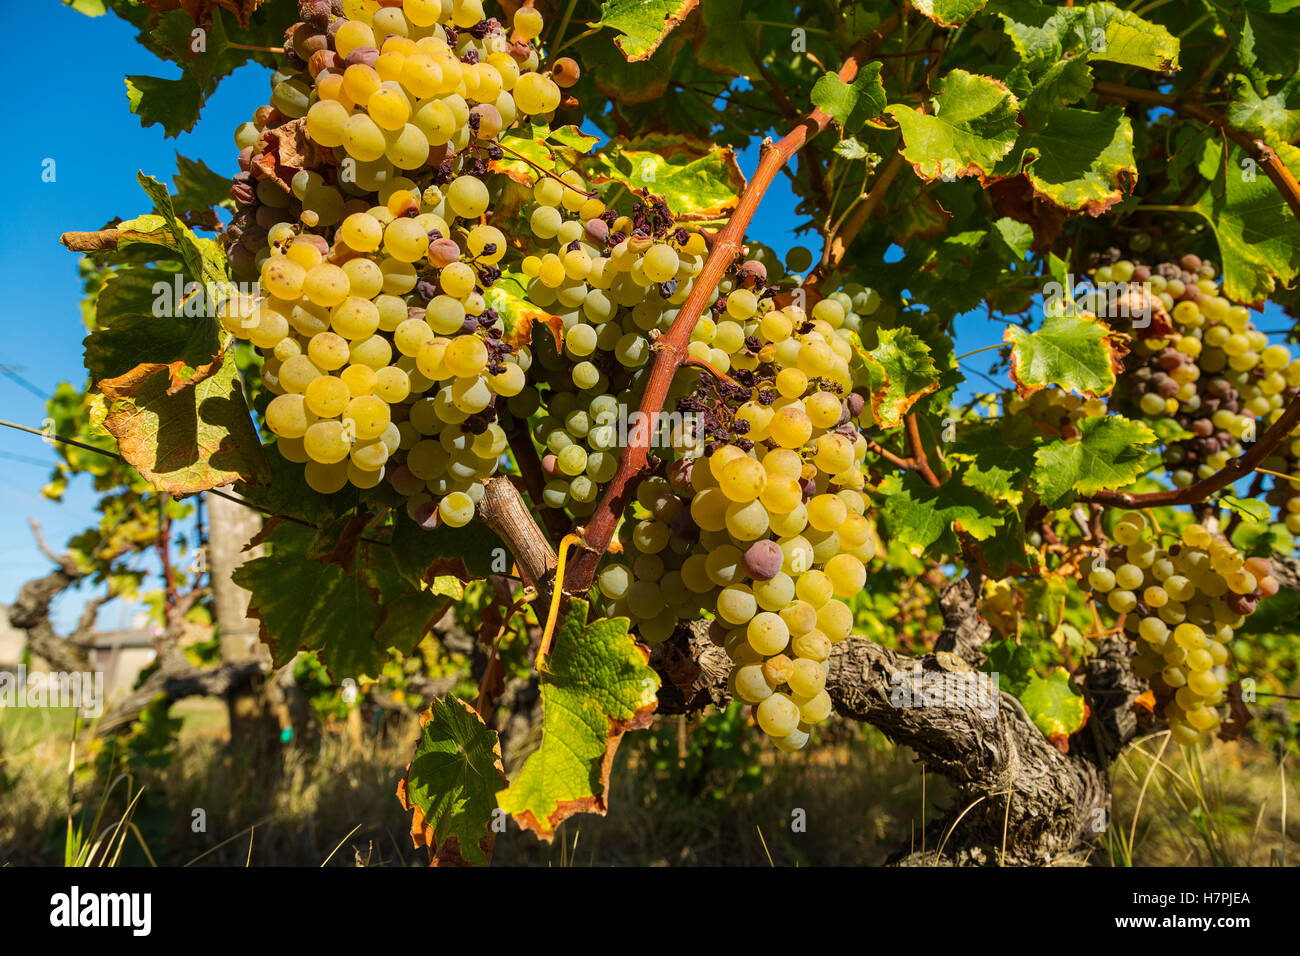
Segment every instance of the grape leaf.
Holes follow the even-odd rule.
[[[202,107],[203,95],[199,86],[190,78],[169,79],[144,75],[127,74],[125,78],[129,111],[140,117],[142,127],[161,123],[166,137],[176,137],[192,128]]]
[[[1018,326],[1007,326],[1003,339],[1012,345],[1010,374],[1020,394],[1026,397],[1048,385],[1056,385],[1090,397],[1108,394],[1114,386],[1124,353],[1120,337],[1098,319],[1087,315],[1068,315],[1048,316],[1038,331],[1031,333]]]
[[[230,179],[212,170],[201,160],[192,160],[176,152],[177,172],[172,179],[176,190],[172,202],[177,211],[198,216],[211,216],[214,209],[219,206],[233,208],[233,199],[229,196]]]
[[[168,375],[167,394],[173,395],[184,387],[195,384],[221,368],[221,348],[216,321],[188,321],[137,315],[118,317],[113,325],[93,331],[84,341],[84,361],[93,382],[118,378],[134,371],[136,375],[146,375],[159,370],[166,370]]]
[[[355,489],[346,488],[327,496],[314,491],[306,483],[303,464],[285,460],[274,441],[262,446],[262,451],[268,466],[269,479],[262,485],[250,484],[242,480],[237,483],[234,490],[251,504],[271,514],[295,517],[312,523],[323,522],[345,512],[356,504]]]
[[[269,554],[245,563],[235,572],[234,581],[250,592],[250,615],[261,622],[261,636],[271,649],[275,666],[287,664],[301,650],[318,651],[320,660],[334,679],[378,674],[393,647],[409,654],[445,611],[449,600],[459,589],[450,582],[437,581],[435,588],[423,588],[401,575],[393,549],[369,542],[353,541],[356,551],[339,549],[319,561],[311,556],[322,548],[315,530],[284,522],[273,527],[266,539],[271,546]],[[346,525],[353,520],[345,512],[339,520]]]
[[[1028,715],[1038,728],[1049,738],[1067,737],[1082,727],[1086,718],[1085,703],[1081,694],[1073,687],[1068,670],[1057,668],[1045,679],[1033,675],[1018,696]]]
[[[664,96],[675,73],[676,62],[686,43],[684,36],[670,36],[648,59],[630,63],[617,47],[604,36],[594,36],[575,43],[573,56],[578,59],[598,92],[607,98],[626,105],[650,103]]]
[[[698,0],[604,0],[601,7],[601,19],[592,26],[610,28],[624,35],[614,38],[614,43],[629,62],[638,62],[649,58],[673,29],[683,22],[697,5]]]
[[[1024,118],[1031,127],[1039,128],[1049,120],[1053,111],[1076,102],[1090,93],[1093,87],[1093,75],[1086,59],[1077,57],[1059,61],[1048,68],[1034,85],[1032,90],[1024,101]]]
[[[974,175],[983,183],[1001,159],[1013,149],[1019,130],[1017,121],[1019,104],[1015,96],[1001,81],[955,69],[944,76],[942,89],[934,99],[933,115],[919,112],[906,105],[891,105],[885,109],[899,124],[905,143],[903,153],[918,175],[927,180],[957,178]]]
[[[827,72],[819,78],[813,88],[811,96],[812,103],[839,123],[847,134],[856,133],[870,120],[879,116],[886,104],[886,93],[880,79],[881,64],[877,61],[864,64],[851,84],[843,82],[835,73]]]
[[[528,757],[508,787],[497,794],[498,803],[522,826],[549,842],[559,822],[579,812],[606,813],[609,777],[616,748],[626,731],[648,726],[655,706],[659,677],[648,665],[648,652],[628,634],[628,618],[614,618],[587,623],[588,602],[571,599],[567,616],[557,629],[550,653],[543,664],[540,676],[543,714],[541,746]]]
[[[118,440],[120,452],[149,482],[162,490],[182,496],[241,480],[261,484],[271,475],[243,395],[231,350],[222,352],[218,368],[175,392],[171,392],[172,369],[141,365],[118,377],[101,380],[96,385],[108,400],[108,413],[103,426]]]
[[[1253,499],[1244,499],[1234,496],[1225,494],[1220,496],[1217,500],[1220,505],[1229,510],[1240,515],[1244,518],[1257,522],[1263,522],[1268,520],[1271,514],[1271,509],[1266,502]]]
[[[974,556],[983,574],[995,580],[1025,573],[1035,566],[1026,545],[1025,522],[1017,510],[1009,508],[1003,510],[1004,521],[998,532],[982,542],[969,542],[969,550]]]
[[[577,165],[580,156],[588,152],[600,139],[584,133],[576,126],[570,125],[553,128],[540,124],[532,124],[524,135],[524,127],[518,127],[520,133],[510,132],[503,134],[499,142],[503,149],[503,158],[489,162],[489,171],[503,173],[519,184],[531,187],[540,179],[539,167],[547,172],[556,173]]]
[[[1128,10],[1121,9],[1110,2],[1091,3],[1082,9],[1082,19],[1079,29],[1091,59],[1119,63],[1154,71],[1169,72],[1178,69],[1181,41],[1162,26],[1145,20]]]
[[[1130,483],[1145,472],[1145,461],[1149,448],[1155,441],[1155,435],[1146,425],[1117,415],[1082,418],[1079,423],[1081,437],[1075,441],[1055,440],[1042,445],[1035,453],[1036,466],[1033,477],[1034,483],[1047,507],[1056,507],[1072,493],[1087,495],[1103,490],[1116,490]]]
[[[751,75],[754,70],[754,58],[750,51],[758,48],[758,35],[762,27],[744,20],[745,6],[752,6],[753,0],[709,0],[700,6],[694,44],[697,62],[707,70],[734,75]],[[758,16],[766,19],[760,11]]]
[[[442,575],[451,575],[462,581],[484,578],[493,573],[508,573],[511,561],[509,553],[495,532],[477,520],[458,529],[444,525],[432,530],[425,530],[409,518],[402,509],[396,513],[392,541],[397,573],[411,583],[422,581],[431,582]]]
[[[1297,0],[1247,0],[1243,3],[1232,0],[1205,0],[1230,42],[1238,61],[1256,81],[1295,76],[1300,70],[1300,23],[1295,11]]]
[[[1061,7],[1022,0],[993,0],[989,10],[997,14],[1029,71],[1036,73],[1062,61],[1070,54],[1164,72],[1177,70],[1181,42],[1163,26],[1143,19],[1110,3],[1092,3],[1085,7]]]
[[[959,476],[964,483],[992,499],[1020,505],[1035,463],[1034,454],[1040,442],[1032,440],[1017,447],[997,425],[985,423],[959,426],[954,442],[947,447],[947,457],[951,460],[969,462]]]
[[[1234,145],[1225,162],[1221,143],[1214,137],[1205,142],[1198,170],[1211,183],[1192,206],[1209,222],[1218,242],[1223,269],[1223,295],[1229,299],[1250,303],[1260,302],[1273,292],[1279,280],[1286,286],[1300,273],[1300,224],[1277,189],[1257,165]],[[1300,175],[1300,149],[1280,144],[1276,153],[1293,175]]]
[[[664,198],[677,219],[684,221],[717,219],[735,208],[747,182],[737,163],[734,150],[682,135],[651,134],[634,139],[613,138],[593,157],[583,163],[582,168],[592,183],[608,187],[602,191],[608,197],[621,189],[645,189]]]
[[[940,26],[955,27],[968,21],[984,8],[988,0],[912,0],[912,5],[917,10]]]
[[[849,160],[871,160],[873,156],[878,163],[879,157],[866,148],[862,143],[855,138],[850,136],[843,139],[834,146],[833,150],[837,155]]]
[[[1262,137],[1276,147],[1280,143],[1290,143],[1300,136],[1300,73],[1288,78],[1276,92],[1264,97],[1259,96],[1252,84],[1243,78],[1238,77],[1239,85],[1237,96],[1228,107],[1228,118],[1231,125]]]
[[[435,699],[420,717],[421,733],[414,756],[397,791],[404,809],[413,812],[411,832],[415,847],[428,847],[436,862],[463,862],[475,865],[485,865],[495,838],[490,828],[497,805],[496,794],[499,784],[505,782],[498,736],[466,702],[453,697]]]
[[[157,208],[158,216],[142,217],[119,226],[119,249],[123,248],[124,232],[127,245],[137,241],[159,246],[183,260],[186,278],[207,287],[217,289],[228,283],[225,253],[216,242],[196,235],[180,219],[175,211],[172,198],[166,187],[155,179],[140,173],[136,179]]]
[[[1038,3],[1033,0],[992,0],[987,9],[998,16],[1015,49],[1030,72],[1035,73],[1062,61],[1071,27],[1081,17],[1081,8]]]
[[[960,531],[982,541],[994,534],[1004,521],[992,501],[974,489],[957,481],[949,480],[937,488],[931,487],[912,470],[901,475],[890,475],[880,484],[879,495],[884,501],[883,510],[892,538],[911,550],[914,555],[937,553],[955,553],[959,548],[956,532]]]
[[[320,658],[334,680],[378,673],[385,659],[384,650],[373,638],[381,622],[381,611],[367,578],[336,565],[313,560],[306,555],[314,537],[310,530],[283,523],[269,537],[271,553],[243,564],[232,575],[236,584],[250,592],[250,616],[260,621],[260,637],[271,649],[274,666],[280,667],[291,661],[300,650],[318,650]]]
[[[539,323],[549,329],[558,349],[562,349],[564,329],[561,318],[531,303],[527,297],[526,285],[529,280],[521,273],[505,271],[484,294],[487,305],[498,313],[505,327],[505,341],[515,346],[531,344],[533,340],[534,326]]]
[[[872,388],[870,399],[874,417],[878,425],[884,428],[895,427],[918,400],[940,388],[940,376],[928,345],[908,329],[880,329],[878,347],[868,353]]]
[[[1119,106],[1111,106],[1100,112],[1068,107],[1051,110],[1043,127],[1027,129],[1018,142],[1012,164],[1013,172],[1019,172],[1022,158],[1029,159],[1025,174],[1032,185],[1036,196],[1066,209],[1098,216],[1120,201],[1137,177],[1131,122]]]

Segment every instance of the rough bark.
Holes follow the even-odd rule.
[[[958,794],[947,818],[936,822],[927,842],[932,846],[945,841],[941,859],[930,852],[924,863],[1038,865],[1073,862],[1104,827],[1110,811],[1109,762],[1137,730],[1131,701],[1142,688],[1128,669],[1128,642],[1116,637],[1104,643],[1084,682],[1093,712],[1084,728],[1070,739],[1070,753],[1060,752],[1030,720],[1017,699],[1005,693],[996,694],[996,706],[897,706],[891,699],[919,667],[921,674],[970,673],[990,630],[975,612],[973,583],[965,578],[946,587],[940,598],[946,624],[943,641],[950,648],[914,659],[854,636],[834,646],[830,659],[827,688],[838,714],[874,725],[893,741],[910,746],[928,767],[952,781]],[[683,713],[728,702],[726,653],[708,640],[706,627],[690,626],[655,648],[651,660],[665,682],[659,696],[659,714]],[[922,863],[919,858],[901,854],[895,863]]]
[[[53,670],[65,672],[86,672],[91,670],[89,655],[89,631],[80,631],[68,639],[57,634],[50,619],[50,610],[53,599],[79,581],[80,575],[62,566],[41,577],[30,580],[22,586],[16,600],[9,610],[9,621],[12,626],[26,632],[29,650],[34,655],[46,661]]]

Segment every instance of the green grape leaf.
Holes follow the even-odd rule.
[[[601,6],[601,17],[594,27],[608,27],[622,34],[614,39],[614,43],[629,62],[638,62],[649,58],[659,47],[668,33],[681,24],[697,5],[698,0],[604,0]]]
[[[250,592],[250,616],[259,620],[262,640],[271,648],[273,664],[278,667],[289,663],[300,650],[315,651],[335,682],[349,676],[378,675],[387,657],[388,644],[381,639],[395,638],[411,649],[424,634],[412,612],[413,603],[390,612],[378,599],[381,593],[395,594],[399,586],[376,567],[343,568],[340,564],[314,560],[309,556],[316,537],[312,529],[286,523],[275,526],[267,540],[272,546],[268,555],[246,562],[232,575],[236,583]],[[382,630],[389,613],[394,623]]]
[[[508,574],[513,559],[496,533],[480,521],[473,521],[458,529],[443,524],[432,530],[425,530],[409,518],[404,511],[397,511],[392,536],[393,553],[396,563],[396,572],[412,585],[422,581],[432,584],[435,580],[449,575],[458,580],[467,581],[484,578],[493,573]]]
[[[1070,681],[1069,672],[1063,668],[1057,668],[1045,679],[1032,675],[1018,697],[1028,715],[1038,728],[1049,738],[1066,738],[1084,725],[1086,714],[1084,699]]]
[[[981,11],[989,0],[912,0],[912,6],[926,17],[943,27],[954,27],[965,23]]]
[[[1259,96],[1253,85],[1244,78],[1238,77],[1238,96],[1229,105],[1227,115],[1231,125],[1264,138],[1276,147],[1279,143],[1290,143],[1300,136],[1300,73],[1288,78],[1276,92],[1264,97]]]
[[[995,236],[999,237],[1014,257],[1022,260],[1026,259],[1034,241],[1033,227],[1027,224],[1008,217],[1003,217],[993,223]]]
[[[1145,473],[1147,454],[1156,437],[1146,425],[1117,415],[1082,418],[1079,423],[1081,437],[1074,441],[1056,440],[1043,444],[1035,453],[1036,466],[1033,481],[1047,507],[1057,507],[1072,493],[1089,495],[1098,491],[1120,489]]]
[[[600,94],[614,101],[626,105],[651,103],[664,96],[673,80],[676,60],[687,42],[683,36],[675,34],[662,43],[647,60],[629,62],[618,48],[604,36],[589,37],[574,44],[572,55],[581,63],[584,71]]]
[[[203,103],[202,89],[191,77],[183,76],[178,79],[168,79],[144,75],[129,75],[125,77],[129,110],[140,117],[142,126],[161,124],[166,137],[175,137],[189,131],[197,120]]]
[[[388,600],[382,601],[382,618],[374,633],[374,642],[381,648],[392,648],[404,655],[410,655],[452,605],[452,598],[431,588],[417,591],[405,591]]]
[[[223,351],[217,368],[175,392],[171,391],[172,369],[141,365],[120,376],[99,381],[96,386],[109,402],[104,427],[116,438],[122,455],[155,487],[180,496],[231,483],[241,478],[252,483],[265,483],[271,475],[248,409],[231,350]]]
[[[754,69],[754,58],[750,51],[757,47],[758,33],[762,28],[744,20],[744,7],[753,0],[709,0],[700,6],[694,44],[697,62],[707,70],[734,75],[751,75]]]
[[[1080,100],[1092,91],[1094,80],[1090,66],[1085,58],[1073,57],[1054,63],[1041,76],[1024,102],[1024,117],[1031,127],[1041,127],[1049,120],[1052,112]]]
[[[142,315],[166,315],[173,304],[184,299],[185,280],[181,274],[182,266],[178,261],[165,264],[121,266],[108,272],[94,299],[94,325],[101,327],[111,326],[120,318],[134,319]]]
[[[956,431],[955,440],[946,447],[946,457],[950,460],[969,462],[961,473],[961,481],[992,499],[1017,506],[1021,503],[1035,464],[1034,454],[1041,441],[1031,441],[1018,447],[1012,444],[1002,429],[993,424],[979,423],[971,425],[962,425]]]
[[[819,78],[813,88],[811,96],[812,103],[833,118],[849,134],[857,132],[869,121],[879,116],[887,101],[884,87],[880,79],[881,64],[877,61],[864,64],[851,84],[843,81],[835,73],[827,72]]]
[[[1018,326],[1007,326],[1003,339],[1012,345],[1010,375],[1020,394],[1026,397],[1051,384],[1090,397],[1108,394],[1114,386],[1124,353],[1122,338],[1099,320],[1090,316],[1065,314],[1046,318],[1039,330],[1031,333]]]
[[[1080,29],[1091,59],[1118,63],[1166,73],[1177,70],[1180,51],[1180,41],[1163,26],[1144,20],[1131,12],[1106,1],[1085,6]]]
[[[1265,173],[1235,145],[1225,160],[1222,146],[1216,137],[1205,141],[1198,172],[1211,183],[1194,204],[1195,210],[1209,222],[1218,242],[1222,267],[1224,296],[1237,302],[1260,303],[1275,289],[1279,280],[1288,286],[1300,271],[1300,223]],[[1276,153],[1293,175],[1300,175],[1300,149],[1280,144]]]
[[[172,395],[186,387],[194,385],[221,368],[221,347],[218,324],[213,320],[177,320],[138,315],[119,317],[112,326],[93,331],[84,341],[84,361],[93,382],[118,378],[134,371],[138,375],[166,369],[168,376],[167,394]]]
[[[1025,131],[1018,142],[1016,154],[1011,159],[1011,172],[1019,172],[1023,159],[1029,159],[1025,174],[1038,197],[1070,211],[1082,211],[1092,216],[1099,216],[1122,199],[1137,177],[1131,122],[1119,106],[1111,106],[1100,112],[1068,107],[1053,109],[1048,113],[1045,125]]]
[[[303,464],[289,461],[280,454],[277,444],[273,441],[261,447],[268,466],[269,479],[264,484],[251,484],[242,480],[236,483],[235,491],[251,504],[271,514],[297,518],[313,523],[324,523],[356,505],[355,489],[346,488],[327,496],[314,491],[306,483]]]
[[[878,160],[878,156],[869,150],[859,141],[855,138],[850,136],[843,139],[833,147],[834,152],[840,157],[850,160],[869,160],[874,157]]]
[[[525,127],[503,134],[499,142],[503,149],[503,158],[489,162],[489,171],[503,173],[519,184],[531,187],[541,178],[538,168],[551,173],[559,173],[577,165],[579,158],[599,142],[599,138],[583,133],[577,126],[569,125],[554,128],[534,123],[524,132]]]
[[[979,543],[971,542],[971,549],[983,574],[995,580],[1025,573],[1035,566],[1026,545],[1025,522],[1016,509],[1003,509],[1004,522],[996,534]]]
[[[147,244],[160,246],[181,259],[185,266],[186,278],[214,291],[225,287],[228,281],[225,253],[216,242],[196,235],[184,224],[176,213],[172,198],[166,187],[155,179],[140,173],[136,179],[154,204],[159,215],[142,217],[119,226],[119,233],[126,232],[128,245],[133,242],[142,241]],[[119,249],[122,249],[123,236],[119,234]],[[148,230],[144,235],[137,231],[142,227]]]
[[[462,862],[474,865],[486,865],[495,838],[491,826],[497,806],[496,792],[505,781],[498,734],[486,726],[480,716],[466,702],[453,697],[434,699],[421,717],[421,735],[405,778],[399,783],[398,796],[404,808],[413,813],[411,832],[417,847],[426,846],[438,862]]]
[[[931,487],[912,470],[902,475],[890,475],[880,484],[879,497],[884,500],[883,511],[891,536],[918,557],[923,554],[954,553],[959,549],[956,533],[960,531],[982,541],[994,534],[1004,521],[993,502],[974,489],[957,481],[947,481],[937,488]]]
[[[927,180],[959,178],[974,175],[983,183],[997,165],[1013,148],[1019,131],[1018,121],[1019,103],[1016,96],[1001,82],[990,77],[972,74],[956,68],[943,77],[943,89],[935,96],[932,114],[921,113],[902,103],[885,108],[899,124],[905,144],[903,153],[920,177]]]
[[[548,328],[559,351],[563,348],[564,325],[561,318],[531,303],[527,297],[528,278],[521,273],[505,270],[485,293],[486,304],[498,313],[505,327],[505,341],[515,346],[532,344],[535,326],[539,323]]]
[[[629,635],[627,618],[604,619],[587,624],[588,603],[572,598],[567,615],[557,629],[551,650],[541,667],[542,735],[540,747],[529,756],[508,787],[497,794],[498,803],[522,826],[549,842],[559,822],[579,812],[607,812],[609,776],[617,747],[624,732],[648,726],[655,706],[659,677],[648,665],[648,652]]]
[[[866,354],[871,375],[871,407],[877,424],[884,428],[895,427],[918,400],[938,389],[940,385],[940,375],[928,345],[909,330],[900,328],[879,330],[879,346]]]
[[[1300,72],[1300,23],[1296,14],[1297,0],[1206,0],[1206,6],[1212,11],[1239,61],[1256,81],[1295,76]]]
[[[257,4],[232,3],[205,4],[196,9],[170,9],[158,17],[149,7],[157,3],[130,10],[118,8],[114,11],[140,28],[139,41],[160,58],[176,65],[182,74],[174,80],[144,75],[127,75],[126,80],[129,106],[145,126],[161,123],[166,137],[175,137],[194,128],[207,97],[214,93],[220,80],[251,59],[271,62],[269,52],[258,48],[283,42],[284,28],[290,23],[279,10],[257,18],[257,24],[251,26],[249,16]],[[226,7],[240,23],[240,47],[232,47],[225,23],[226,12],[218,7]]]
[[[212,170],[201,160],[193,160],[183,156],[178,152],[176,156],[178,170],[172,180],[177,192],[172,201],[177,210],[195,215],[210,216],[213,209],[219,206],[233,208],[233,201],[229,194],[230,188],[230,179]]]
[[[645,189],[664,198],[677,219],[684,221],[710,220],[724,216],[736,207],[746,184],[732,148],[704,142],[685,135],[652,134],[634,139],[613,138],[582,166],[591,183],[606,187],[603,191],[608,198],[621,189]]]
[[[1270,518],[1271,512],[1270,506],[1264,501],[1253,499],[1245,499],[1230,495],[1224,494],[1217,499],[1217,503],[1228,510],[1240,515],[1244,518],[1257,522],[1265,522]]]
[[[992,0],[987,9],[998,16],[1015,49],[1030,72],[1034,73],[1063,61],[1067,38],[1073,25],[1081,16],[1082,10],[1076,7],[1059,7],[1030,0]]]
[[[1178,69],[1180,41],[1161,25],[1147,21],[1110,3],[1094,3],[1086,6],[1062,7],[1023,0],[992,0],[988,8],[998,16],[1030,73],[1037,73],[1063,61],[1067,54],[1135,66],[1154,71],[1168,72]]]

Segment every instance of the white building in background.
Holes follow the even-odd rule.
[[[130,628],[122,630],[97,632],[90,654],[91,669],[103,672],[104,692],[108,698],[131,691],[141,670],[153,663],[156,655],[153,645],[154,633],[144,614],[135,614]],[[23,660],[26,643],[26,633],[9,625],[8,606],[0,604],[0,672],[16,673]],[[47,664],[37,657],[28,663],[27,670],[31,673],[47,670]]]

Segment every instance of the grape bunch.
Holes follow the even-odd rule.
[[[273,75],[271,102],[236,132],[241,171],[231,184],[238,211],[226,233],[235,274],[257,276],[257,294],[229,299],[219,315],[225,327],[263,352],[263,383],[275,396],[264,414],[284,458],[303,463],[307,484],[322,493],[387,484],[406,499],[408,512],[421,523],[463,526],[473,517],[486,478],[496,470],[508,445],[496,401],[521,395],[532,360],[530,349],[508,343],[504,323],[485,297],[500,277],[507,237],[483,220],[493,201],[487,164],[503,156],[495,139],[522,116],[548,119],[561,102],[560,86],[577,81],[572,61],[541,71],[533,40],[543,27],[537,10],[524,6],[515,13],[513,39],[477,0],[404,0],[400,2],[303,0],[300,21],[286,33],[286,67]],[[283,166],[288,142],[296,164]]]
[[[663,464],[663,474],[644,480],[622,526],[622,556],[604,565],[597,587],[610,602],[609,613],[631,616],[644,640],[657,643],[671,635],[678,621],[712,613],[711,634],[733,660],[732,695],[755,706],[756,723],[785,751],[804,747],[811,727],[830,715],[831,702],[824,685],[831,646],[849,636],[854,617],[845,599],[860,592],[879,543],[867,510],[862,463],[868,447],[856,423],[870,413],[854,386],[864,384],[864,371],[851,346],[845,304],[835,295],[817,302],[809,316],[796,306],[777,308],[767,293],[754,294],[766,276],[750,259],[722,286],[704,333],[690,343],[690,356],[703,365],[685,368],[677,411],[694,416],[675,423],[671,436],[672,461]]]
[[[1147,520],[1139,512],[1126,512],[1113,529],[1115,544],[1104,563],[1099,557],[1088,577],[1096,597],[1103,597],[1112,611],[1123,616],[1123,627],[1138,643],[1133,672],[1150,682],[1176,742],[1187,746],[1208,737],[1221,725],[1220,707],[1224,703],[1230,640],[1261,599],[1277,593],[1279,585],[1266,558],[1246,558],[1224,537],[1213,534],[1202,524],[1189,524],[1179,534],[1151,532]],[[1159,545],[1161,536],[1179,539],[1166,548]]]
[[[1153,268],[1122,259],[1096,269],[1097,282],[1146,283],[1161,307],[1149,326],[1134,329],[1137,337],[1127,373],[1132,399],[1142,414],[1151,419],[1171,418],[1191,436],[1168,444],[1164,458],[1174,484],[1181,488],[1219,472],[1272,424],[1300,390],[1300,359],[1293,358],[1287,345],[1270,343],[1251,321],[1248,309],[1221,296],[1213,265],[1189,253],[1176,262],[1162,262]],[[1294,534],[1300,531],[1300,502],[1287,508],[1286,502],[1295,497],[1296,483],[1279,481],[1290,488],[1278,495],[1283,520]],[[1287,459],[1290,448],[1263,467],[1289,474],[1295,469]]]
[[[1027,397],[1013,393],[1005,402],[1007,416],[1025,416],[1036,430],[1050,437],[1072,441],[1082,437],[1078,422],[1084,418],[1099,417],[1108,414],[1105,402],[1097,398],[1085,398],[1052,385],[1035,391]]]
[[[562,343],[540,334],[534,352],[541,375],[507,406],[520,418],[542,409],[531,430],[541,452],[544,505],[580,516],[592,514],[601,485],[611,480],[617,469],[619,450],[627,441],[630,411],[636,409],[650,369],[652,337],[667,331],[702,267],[707,246],[701,234],[678,224],[662,198],[650,196],[634,200],[630,216],[605,207],[575,170],[554,178],[541,178],[533,188],[534,202],[524,209],[532,236],[531,251],[521,262],[528,301],[557,315],[562,323]]]

